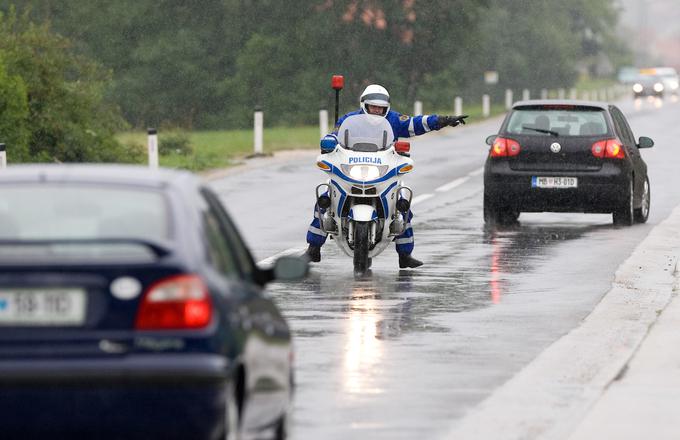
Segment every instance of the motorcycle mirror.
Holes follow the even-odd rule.
[[[410,142],[404,141],[397,141],[395,144],[395,151],[398,153],[409,153],[410,151]]]
[[[340,90],[344,88],[344,76],[340,75],[333,75],[332,78],[331,84],[332,88],[336,90]]]
[[[485,143],[490,146],[492,145],[495,140],[497,136],[498,135],[491,135],[486,138]]]

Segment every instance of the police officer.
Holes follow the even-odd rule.
[[[454,127],[465,122],[466,115],[458,116],[421,115],[410,117],[391,110],[389,92],[381,85],[373,84],[366,87],[360,97],[360,109],[345,115],[339,119],[332,133],[325,136],[321,140],[320,144],[322,154],[332,152],[338,144],[337,133],[345,119],[356,115],[365,114],[379,115],[385,117],[392,127],[395,140],[401,137],[410,137],[420,135],[449,126]],[[421,261],[411,256],[414,246],[413,231],[410,222],[413,216],[412,212],[409,210],[405,231],[395,239],[396,249],[399,256],[399,268],[413,268],[423,265]],[[315,217],[308,228],[307,237],[308,248],[306,253],[311,262],[319,262],[321,258],[320,249],[326,240],[327,235],[320,228],[317,208],[315,210]]]

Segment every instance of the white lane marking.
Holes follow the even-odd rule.
[[[443,192],[448,191],[456,187],[461,185],[466,182],[469,178],[470,177],[462,177],[464,178],[459,178],[454,180],[435,189],[435,191],[439,192]]]
[[[484,171],[484,167],[483,167],[468,173],[468,176],[472,176],[470,177],[476,176],[483,173]]]
[[[258,266],[268,266],[274,263],[274,261],[280,257],[289,255],[300,254],[304,253],[305,248],[289,248],[274,255],[269,257],[262,260],[257,263]]]
[[[414,197],[411,203],[411,205],[414,205],[421,202],[431,198],[434,197],[434,194],[431,194],[427,193],[429,194],[424,194]]]

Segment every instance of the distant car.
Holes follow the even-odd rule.
[[[504,119],[498,134],[487,137],[487,144],[491,147],[484,167],[484,219],[487,224],[511,224],[516,222],[521,212],[565,212],[612,213],[614,224],[632,225],[634,221],[646,223],[650,208],[650,186],[646,165],[638,149],[653,147],[653,140],[642,136],[637,143],[623,113],[616,106],[587,101],[557,100],[534,100],[515,103]]]
[[[271,269],[259,269],[217,196],[190,173],[141,167],[48,165],[44,166],[13,166],[0,173],[0,404],[0,423],[3,438],[161,438],[204,439],[223,438],[239,429],[250,437],[283,439],[286,412],[292,391],[291,334],[284,317],[261,287],[273,279],[301,278],[307,271],[307,259],[282,256]]]
[[[654,96],[662,98],[666,89],[664,82],[659,76],[653,75],[639,75],[632,86],[633,94],[634,98],[639,98],[645,96]]]
[[[658,67],[654,69],[655,73],[662,81],[664,85],[664,90],[669,93],[678,94],[680,83],[680,79],[677,72],[675,68],[671,67]]]

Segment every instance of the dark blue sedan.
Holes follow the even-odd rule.
[[[307,270],[306,260],[296,257],[281,257],[271,269],[259,269],[219,199],[191,173],[138,167],[46,165],[10,167],[0,173],[0,409],[0,435],[4,438],[169,438],[194,439],[232,438],[237,431],[242,438],[284,438],[286,417],[292,390],[292,352],[290,331],[278,308],[261,288],[270,280],[302,278]]]

